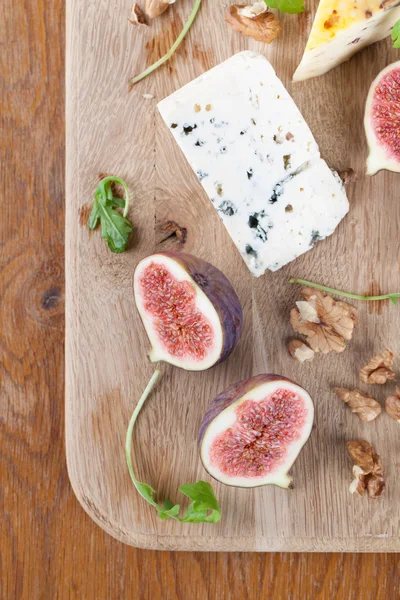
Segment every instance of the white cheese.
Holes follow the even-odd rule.
[[[343,62],[348,60],[357,52],[367,46],[384,38],[389,35],[396,21],[400,19],[400,7],[386,1],[376,0],[360,0],[356,3],[352,0],[320,0],[318,8],[303,57],[293,77],[293,81],[299,81],[322,75]]]
[[[348,203],[342,184],[320,157],[318,147],[310,130],[292,99],[268,62],[262,55],[250,52],[242,52],[204,74],[159,103],[158,107],[163,118],[196,174],[251,272],[258,277],[268,269],[274,271],[311,248],[317,240],[331,234],[348,210]]]
[[[249,220],[247,209],[239,210],[232,219],[223,216],[223,221],[252,273],[257,276],[262,275],[266,269],[273,271],[277,270],[312,248],[316,242],[332,234],[338,224],[348,211],[349,205],[341,183],[332,173],[324,160],[318,159],[315,163],[289,178],[282,186],[277,201],[271,204],[263,198],[254,206],[257,222],[257,227],[250,236],[244,226]]]

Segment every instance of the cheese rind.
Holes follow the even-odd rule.
[[[302,59],[293,77],[293,81],[300,81],[325,74],[333,68],[348,60],[356,53],[371,44],[383,39],[389,35],[396,21],[400,19],[400,6],[379,0],[361,0],[355,4],[354,0],[320,0],[320,1],[310,34]]]
[[[267,60],[260,54],[243,51],[198,78],[159,103],[158,107],[163,118],[196,174],[251,272],[256,276],[262,275],[266,269],[275,270],[310,249],[316,241],[330,235],[348,210],[348,202],[341,183],[321,158],[314,137],[295,104]]]

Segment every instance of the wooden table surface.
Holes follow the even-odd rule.
[[[1,116],[0,157],[3,190],[0,212],[0,594],[1,600],[73,598],[94,599],[217,599],[346,599],[385,600],[399,598],[400,560],[397,555],[315,554],[232,554],[159,552],[136,550],[113,540],[91,521],[77,502],[69,484],[65,461],[64,440],[64,180],[65,127],[64,110],[65,80],[64,74],[65,9],[63,0],[5,0],[1,22],[0,95]]]

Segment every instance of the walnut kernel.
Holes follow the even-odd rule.
[[[352,412],[358,414],[359,418],[364,421],[372,421],[381,413],[381,405],[373,398],[357,389],[351,390],[343,388],[335,387],[333,391],[341,400],[348,404]]]
[[[354,440],[347,443],[348,451],[355,464],[353,468],[353,474],[355,478],[350,485],[349,491],[352,493],[356,492],[362,496],[366,488],[370,499],[377,499],[384,491],[386,486],[382,472],[382,465],[380,457],[369,443],[364,440]]]
[[[288,343],[288,350],[291,356],[295,359],[301,363],[313,359],[315,355],[314,351],[305,343],[301,340],[297,339],[291,339]]]
[[[268,8],[267,4],[262,0],[260,1],[240,8],[239,13],[242,17],[245,17],[253,19],[258,17],[263,14],[267,12]]]
[[[146,0],[145,5],[145,11],[147,15],[150,19],[154,19],[162,14],[168,9],[169,5],[174,3],[176,0]]]
[[[302,322],[320,323],[320,319],[318,314],[315,301],[311,298],[307,301],[296,301],[296,305],[299,311]]]
[[[386,349],[384,352],[376,355],[369,361],[367,365],[361,368],[360,373],[360,380],[365,383],[375,384],[379,384],[381,385],[386,383],[388,379],[395,379],[395,374],[391,368],[393,364],[395,356],[392,352]]]
[[[138,5],[138,4],[135,3],[132,5],[130,17],[128,19],[129,22],[134,25],[142,25],[147,26],[147,25],[144,14],[142,10]]]
[[[258,41],[266,43],[270,43],[280,35],[282,28],[279,19],[273,13],[265,11],[260,1],[253,5],[248,6],[240,5],[232,5],[227,8],[225,14],[225,21],[230,24],[233,29],[245,36],[249,36]]]
[[[356,493],[361,496],[363,495],[366,489],[365,475],[362,469],[358,465],[354,465],[352,470],[354,478],[350,485],[349,490],[352,494]]]
[[[295,332],[305,336],[311,348],[316,352],[327,353],[331,351],[342,352],[345,348],[345,340],[350,340],[353,334],[354,328],[358,323],[356,308],[344,302],[337,302],[331,297],[311,288],[302,288],[302,294],[305,300],[297,303],[297,307],[291,310],[290,322]]]
[[[395,393],[386,398],[385,403],[386,412],[395,420],[400,423],[400,387],[397,387]]]
[[[375,499],[379,497],[384,491],[386,487],[386,484],[384,480],[383,476],[371,476],[367,478],[367,490],[370,498]]]

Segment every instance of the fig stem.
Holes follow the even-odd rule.
[[[146,496],[142,493],[137,485],[139,482],[134,473],[133,469],[131,452],[132,438],[132,431],[138,416],[143,405],[152,391],[161,373],[161,371],[157,369],[152,376],[145,389],[135,408],[130,420],[127,431],[125,448],[126,452],[126,458],[129,472],[132,480],[140,495],[147,500]]]
[[[357,300],[365,301],[369,301],[390,300],[396,305],[396,298],[400,298],[400,293],[393,293],[375,296],[365,296],[352,293],[346,292],[325,286],[313,283],[309,281],[301,279],[295,278],[291,278],[289,281],[290,284],[298,284],[303,285],[329,293]]]
[[[148,67],[145,71],[134,77],[129,80],[129,90],[139,81],[144,78],[159,67],[170,59],[181,43],[186,35],[192,24],[195,18],[201,4],[201,0],[196,0],[191,13],[181,32],[176,40],[167,53],[152,65]]]

